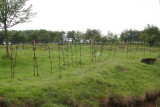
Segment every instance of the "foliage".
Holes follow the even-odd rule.
[[[109,42],[110,42],[114,43],[118,41],[118,37],[117,34],[113,34],[112,32],[108,31],[107,37]]]
[[[75,37],[75,41],[79,43],[82,41],[84,41],[84,34],[82,33],[83,32],[77,31]]]
[[[126,43],[128,42],[129,43],[134,43],[136,40],[138,43],[139,39],[140,31],[136,30],[129,29],[131,30],[125,30],[121,33],[120,38],[120,39]]]
[[[19,43],[23,43],[27,41],[27,38],[24,32],[18,31],[14,31],[10,34],[12,34],[11,37],[10,41],[12,41],[10,42],[14,44]]]
[[[67,36],[68,40],[70,37],[72,40],[72,45],[76,37],[76,32],[74,31],[68,31]]]
[[[40,30],[38,33],[38,41],[40,41],[42,43],[48,43],[50,41],[50,37],[49,33],[45,30]]]
[[[93,29],[94,30],[88,29],[87,30],[85,34],[84,33],[85,37],[85,40],[88,40],[90,44],[92,42],[97,42],[98,43],[99,42],[101,38],[101,34],[99,30]]]
[[[156,41],[157,43],[160,39],[160,33],[159,28],[153,25],[147,25],[147,27],[143,30],[145,31],[142,31],[140,36],[139,39],[142,39],[140,40],[148,42],[150,46],[153,46]]]
[[[0,0],[0,20],[1,28],[4,29],[5,33],[6,45],[6,54],[9,55],[8,44],[9,41],[8,36],[8,32],[7,34],[8,28],[9,28],[14,26],[20,23],[23,23],[29,20],[31,17],[31,16],[35,15],[31,12],[32,6],[33,5],[28,6],[30,7],[24,8],[26,6],[26,2],[29,0]]]

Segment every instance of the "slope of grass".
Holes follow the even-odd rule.
[[[27,106],[32,107],[36,106],[49,107],[70,107],[74,106],[85,107],[96,107],[108,102],[117,103],[121,103],[125,104],[138,101],[143,101],[146,97],[146,93],[150,94],[155,93],[160,91],[160,64],[158,60],[154,65],[150,65],[144,64],[140,62],[141,58],[145,58],[142,50],[139,50],[135,58],[133,56],[133,52],[129,54],[127,59],[126,50],[117,50],[114,57],[113,50],[110,57],[108,56],[110,52],[107,46],[104,50],[102,56],[99,60],[97,56],[97,62],[90,62],[89,46],[82,46],[82,66],[80,69],[79,62],[80,56],[76,61],[75,54],[73,55],[74,61],[74,65],[72,66],[70,58],[70,64],[69,69],[66,65],[64,70],[62,66],[63,60],[61,57],[61,75],[58,71],[58,50],[56,45],[49,45],[51,46],[53,65],[53,73],[51,76],[50,69],[50,65],[48,55],[48,51],[43,48],[41,50],[37,49],[37,54],[40,77],[33,77],[33,66],[32,57],[33,52],[31,46],[27,46],[25,50],[19,48],[18,52],[17,65],[15,69],[15,78],[13,79],[10,78],[10,59],[5,57],[4,58],[5,52],[4,47],[1,46],[0,56],[0,102],[5,102],[5,105],[12,106]],[[156,57],[158,53],[153,52],[151,57]],[[145,56],[150,56],[149,51]],[[71,53],[69,53],[70,57],[71,59]],[[67,58],[64,59],[67,61]]]

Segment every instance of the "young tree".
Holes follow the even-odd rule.
[[[31,4],[28,8],[24,8],[25,5],[26,7],[26,2],[29,0],[0,0],[0,23],[2,30],[3,28],[5,33],[6,47],[6,55],[8,55],[9,57],[8,43],[9,42],[8,37],[8,28],[12,27],[20,23],[23,23],[27,21],[32,17],[30,16],[34,16],[35,14],[31,12],[32,8],[32,6]]]

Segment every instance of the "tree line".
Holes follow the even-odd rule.
[[[125,43],[133,43],[131,44],[137,43],[141,43],[145,44],[146,43],[150,46],[152,46],[156,44],[154,43],[159,43],[160,39],[160,30],[157,26],[153,25],[148,25],[144,28],[145,29],[141,31],[135,30],[129,29],[131,30],[124,30],[120,35],[120,40],[124,42]]]
[[[86,29],[88,30],[84,33],[79,31],[70,31],[66,32],[62,31],[49,31],[45,30],[41,29],[43,30],[32,30],[16,31],[17,30],[8,31],[9,39],[9,40],[12,44],[23,43],[29,43],[33,40],[34,40],[38,43],[60,43],[69,42],[73,43],[77,42],[78,43],[82,42],[85,43],[89,43],[93,42],[97,43],[97,44],[102,42],[104,43],[110,40],[112,41],[116,41],[118,40],[118,36],[113,34],[113,33],[110,32],[109,31],[107,36],[102,36],[101,32],[99,30],[93,29]],[[2,31],[0,31],[0,44],[3,44],[5,40],[5,33]]]
[[[98,44],[103,43],[103,44],[108,42],[113,43],[118,42],[134,44],[137,43],[148,43],[148,45],[152,46],[160,41],[160,29],[157,27],[153,25],[147,25],[142,31],[134,30],[131,29],[122,31],[122,32],[119,36],[116,34],[111,33],[113,32],[109,32],[105,35],[102,35],[100,31],[101,30],[93,29],[87,29],[86,32],[74,31],[75,30],[66,32],[62,31],[55,31],[39,30],[33,30],[15,31],[17,30],[8,31],[9,39],[9,40],[12,44],[21,43],[29,43],[33,40],[34,40],[38,43],[62,43],[66,42],[77,43],[94,43]],[[3,44],[5,40],[5,33],[2,31],[0,31],[0,44]]]

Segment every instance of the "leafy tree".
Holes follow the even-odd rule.
[[[40,30],[38,33],[38,40],[42,42],[40,43],[48,43],[50,39],[50,37],[49,32],[48,32],[45,30]]]
[[[22,43],[26,41],[26,37],[24,33],[25,32],[19,31],[13,31],[11,37],[10,41],[15,44],[16,43],[20,43],[21,42]]]
[[[50,41],[53,42],[55,37],[56,37],[56,36],[58,32],[49,31],[48,34],[49,32],[50,37]]]
[[[121,40],[125,42],[123,43],[127,43],[128,37],[127,38],[128,32],[129,31],[125,30],[121,33],[120,38]]]
[[[103,36],[101,39],[102,43],[104,44],[108,42],[108,40],[107,36]]]
[[[93,37],[92,37],[97,44],[101,41],[101,34],[99,30],[94,30],[94,34]]]
[[[92,39],[94,35],[95,29],[91,30],[92,29],[87,29],[86,33],[85,34],[85,40],[86,40],[90,41],[88,42],[91,43],[91,39]]]
[[[74,40],[75,40],[76,32],[74,31],[68,31],[67,36],[68,40],[70,37],[72,40],[72,45]]]
[[[117,41],[118,40],[118,36],[117,35],[112,33],[112,32],[109,31],[107,35],[108,41],[113,42],[113,43]]]
[[[121,33],[120,38],[120,39],[126,43],[128,42],[133,43],[135,42],[133,41],[139,41],[139,39],[140,31],[136,30],[129,29],[131,30],[125,30]]]
[[[31,42],[33,40],[35,40],[37,43],[38,39],[38,31],[34,31],[36,32],[32,32],[28,37],[28,41]]]
[[[147,27],[143,30],[145,31],[142,31],[139,38],[144,41],[148,42],[150,46],[153,46],[155,42],[159,41],[160,39],[160,33],[159,28],[153,25],[151,26],[152,25],[147,25]]]
[[[64,39],[64,34],[66,33],[62,31],[60,32],[56,32],[56,36],[54,37],[54,41],[60,43],[62,43]]]
[[[83,38],[83,33],[79,31],[77,31],[75,37],[75,41],[79,43],[80,43]]]
[[[96,42],[97,42],[97,43],[101,41],[101,35],[100,31],[95,29],[91,30],[92,29],[87,29],[86,33],[84,34],[85,38],[86,41],[90,41],[88,42],[91,43],[91,41]]]
[[[31,4],[28,8],[23,8],[26,6],[26,2],[29,0],[0,0],[0,18],[1,28],[4,29],[5,33],[6,45],[6,54],[9,55],[8,44],[9,40],[8,35],[8,28],[12,27],[20,23],[23,23],[30,19],[31,17],[31,16],[35,15],[31,12],[32,6]]]

